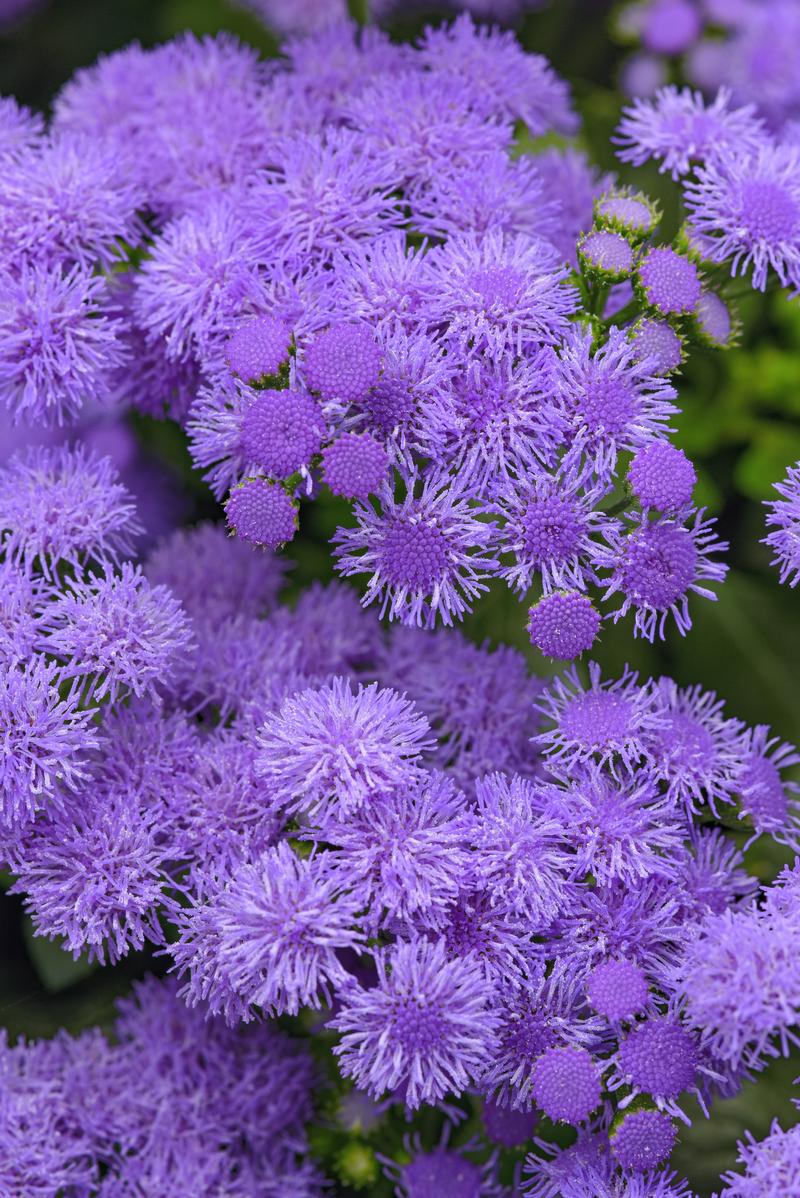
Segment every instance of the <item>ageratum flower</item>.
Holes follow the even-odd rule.
[[[79,444],[74,449],[67,446],[54,448],[32,447],[16,455],[5,468],[0,469],[0,533],[5,554],[29,572],[36,568],[51,577],[61,562],[79,572],[90,559],[111,563],[133,555],[136,537],[142,532],[130,493],[119,480],[117,471],[109,459],[99,457]]]
[[[389,469],[389,456],[383,445],[370,433],[344,433],[325,448],[322,454],[322,477],[333,494],[350,499],[366,500],[380,490],[387,477]]]
[[[281,484],[261,478],[250,478],[233,488],[225,505],[225,512],[228,526],[242,541],[262,549],[273,550],[279,549],[294,537],[298,526],[297,504]]]
[[[44,121],[40,115],[19,104],[11,97],[3,96],[0,100],[0,157],[5,161],[14,161],[25,156],[38,147],[44,131]]]
[[[333,538],[336,568],[345,578],[364,573],[371,574],[363,600],[365,605],[379,601],[381,616],[432,629],[438,617],[447,626],[470,612],[472,601],[489,588],[486,580],[497,571],[498,563],[494,555],[495,527],[470,501],[470,494],[439,473],[425,477],[420,484],[416,474],[405,480],[405,496],[398,501],[393,485],[387,481],[378,497],[378,506],[357,503],[354,508],[356,527],[338,529]]]
[[[799,852],[797,809],[799,801],[788,797],[798,791],[798,783],[784,781],[779,771],[800,764],[800,756],[794,746],[769,736],[770,728],[764,724],[749,730],[747,750],[742,769],[736,783],[742,817],[750,822],[754,830],[752,840],[766,833],[779,843],[785,843]]]
[[[590,649],[594,643],[600,627],[601,617],[588,596],[579,592],[556,591],[546,595],[530,609],[528,627],[531,643],[547,657],[572,660]]]
[[[342,1073],[375,1097],[399,1089],[406,1106],[413,1110],[423,1103],[435,1103],[451,1092],[459,1094],[475,1082],[493,1055],[498,1018],[493,1006],[493,985],[474,956],[447,959],[442,941],[416,940],[376,950],[374,956],[378,974],[377,985],[369,989],[353,983],[341,997],[342,1007],[330,1024],[341,1036],[341,1042],[334,1048]]]
[[[712,103],[707,105],[700,92],[668,86],[659,89],[652,100],[637,97],[631,106],[625,109],[614,141],[620,148],[617,152],[621,160],[639,167],[652,158],[659,162],[659,172],[670,172],[673,179],[678,179],[699,163],[703,163],[721,153],[747,154],[757,149],[767,139],[764,125],[753,104],[738,108],[731,108],[731,90],[721,87]]]
[[[323,822],[331,810],[346,813],[364,807],[373,793],[410,783],[419,776],[421,755],[432,747],[427,718],[416,710],[414,705],[391,689],[378,687],[376,683],[353,690],[348,680],[336,678],[327,686],[303,690],[286,699],[278,711],[267,719],[258,734],[259,754],[257,769],[268,785],[271,804],[294,812],[309,811]]]
[[[782,498],[767,503],[768,511],[766,522],[768,529],[774,529],[762,541],[774,551],[772,564],[780,567],[780,581],[795,587],[800,580],[800,463],[789,468],[783,482],[772,484]]]
[[[642,508],[655,510],[660,512],[673,511],[683,508],[690,503],[697,475],[694,467],[681,449],[667,442],[658,441],[647,445],[635,455],[628,469],[627,479],[632,492]]]
[[[338,956],[338,949],[359,948],[364,937],[355,927],[360,900],[342,890],[342,875],[334,870],[330,853],[322,853],[300,860],[285,841],[215,879],[208,878],[203,899],[180,917],[181,938],[171,950],[179,970],[190,975],[183,989],[191,1006],[203,1001],[232,1021],[251,1018],[256,1008],[268,1014],[297,1013],[303,1005],[319,1008],[349,977]]]
[[[725,1186],[721,1193],[721,1198],[770,1198],[775,1193],[790,1194],[800,1186],[800,1127],[792,1127],[784,1132],[777,1120],[773,1120],[769,1134],[759,1142],[750,1132],[746,1132],[746,1138],[738,1143],[738,1164],[744,1169],[744,1173],[730,1171],[723,1175]]]
[[[626,1114],[611,1135],[610,1140],[614,1156],[623,1168],[639,1172],[655,1168],[667,1161],[676,1141],[676,1128],[669,1116],[662,1112],[650,1109],[641,1109]]]
[[[586,1121],[600,1103],[601,1091],[598,1067],[585,1049],[572,1046],[558,1046],[546,1049],[536,1062],[532,1072],[532,1095],[536,1104],[551,1120],[576,1125]]]
[[[800,147],[764,144],[746,153],[734,153],[729,150],[697,170],[696,179],[685,184],[684,197],[693,229],[705,239],[707,254],[714,262],[730,262],[732,275],[752,271],[752,287],[762,291],[766,288],[768,269],[773,269],[782,286],[800,287]]]

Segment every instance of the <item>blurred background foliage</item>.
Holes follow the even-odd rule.
[[[779,586],[764,545],[763,503],[788,466],[800,458],[800,305],[779,292],[760,296],[743,287],[738,309],[743,328],[740,346],[724,353],[695,348],[678,381],[681,409],[678,441],[698,466],[700,498],[720,520],[722,534],[730,543],[731,572],[716,603],[693,603],[694,628],[685,640],[672,628],[666,642],[653,646],[631,638],[630,622],[608,626],[595,655],[607,673],[617,674],[626,662],[648,674],[669,673],[683,684],[698,682],[726,697],[730,712],[752,723],[769,723],[784,738],[800,743],[797,679],[800,672],[800,631],[794,592]],[[0,91],[45,112],[56,92],[76,69],[134,40],[149,46],[189,28],[200,35],[227,29],[269,55],[279,52],[277,39],[248,12],[224,0],[43,0],[26,15],[0,30]],[[19,900],[5,896],[0,906],[0,1022],[12,1035],[49,1036],[62,1025],[74,1032],[110,1020],[115,998],[146,970],[163,971],[163,964],[149,953],[135,955],[111,971],[74,961],[56,946],[33,937]],[[613,6],[605,0],[558,0],[526,18],[519,35],[527,48],[546,54],[571,85],[584,126],[579,142],[596,164],[656,196],[664,209],[664,235],[675,233],[679,221],[676,187],[653,169],[632,171],[616,162],[609,139],[618,120],[621,98],[616,86],[626,50],[609,36]],[[733,1100],[716,1105],[710,1124],[700,1117],[682,1135],[674,1164],[704,1196],[711,1193],[720,1171],[733,1165],[736,1140],[747,1127],[760,1138],[775,1115],[787,1126],[798,1118],[790,1102],[791,1081],[800,1071],[800,1058],[777,1062]],[[136,429],[144,448],[170,472],[190,498],[189,520],[220,517],[219,509],[190,465],[182,432],[174,425],[136,419]],[[334,500],[321,498],[304,510],[301,534],[289,548],[295,563],[290,592],[333,574],[327,540],[348,509]],[[498,586],[465,625],[469,637],[512,643],[528,655],[534,669],[545,674],[556,668],[529,649],[524,627],[525,612],[507,590]],[[375,1184],[374,1145],[369,1136],[319,1131],[317,1149],[328,1167],[377,1194],[390,1191]],[[749,867],[762,878],[772,877],[788,856],[781,849],[758,844],[749,851]],[[398,16],[397,35],[412,36],[425,21],[417,6],[404,5]],[[477,1125],[471,1119],[462,1131],[465,1138]]]

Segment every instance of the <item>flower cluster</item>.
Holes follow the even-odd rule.
[[[104,673],[82,673],[47,656],[19,666],[20,686],[32,680],[49,699],[47,735],[31,738],[27,708],[14,713],[17,811],[28,821],[9,828],[4,853],[37,933],[112,963],[149,943],[165,952],[180,982],[178,991],[151,986],[140,1001],[160,1006],[146,1032],[157,1043],[180,1032],[180,1053],[198,1035],[231,1039],[229,1071],[250,1042],[240,1024],[325,1008],[324,1033],[345,1084],[377,1111],[441,1106],[451,1124],[463,1103],[480,1097],[494,1144],[527,1142],[537,1116],[580,1129],[580,1151],[542,1142],[526,1165],[533,1194],[549,1195],[562,1173],[611,1196],[625,1178],[648,1193],[682,1193],[663,1171],[692,1093],[707,1107],[790,1043],[799,999],[786,980],[797,921],[794,873],[773,888],[762,911],[730,827],[800,845],[800,820],[783,769],[799,759],[790,747],[730,716],[715,695],[661,680],[605,679],[593,664],[585,678],[574,668],[545,686],[512,650],[477,649],[455,633],[381,627],[341,582],[308,591],[294,610],[274,606],[280,562],[225,535],[221,527],[204,525],[163,542],[135,577],[129,565],[98,583],[75,578],[64,597],[32,602],[33,636],[46,644],[62,627],[81,638],[85,624],[60,610],[92,593],[96,626],[105,629],[105,602],[125,628],[129,587],[152,588],[160,613],[173,611],[164,578],[185,601],[186,649],[169,665],[157,640],[158,689],[128,686],[126,641]],[[462,1169],[496,1185],[497,1149],[480,1159],[419,1143],[411,1155],[421,1169]],[[114,1142],[144,1142],[137,1086],[152,1099],[149,1076],[125,1077],[114,1089],[136,1129],[103,1127]],[[93,1169],[105,1150],[85,1143],[93,1097],[81,1090],[67,1168]],[[203,1123],[202,1177],[216,1177],[225,1124],[210,1135]],[[203,1048],[203,1066],[215,1080],[215,1102],[242,1114],[219,1084],[216,1057]],[[105,717],[92,734],[74,720],[100,697]],[[281,1069],[284,1051],[278,1043],[258,1056],[263,1070]],[[160,1170],[170,1164],[133,1153],[125,1169]],[[31,588],[25,554],[16,542],[10,565]],[[69,685],[75,710],[57,706],[56,678]],[[286,1135],[269,1154],[257,1152],[258,1168],[274,1168]],[[79,769],[67,753],[81,733]],[[52,563],[35,585],[53,585]],[[63,556],[82,570],[78,547]],[[133,656],[132,679],[147,676]],[[7,1158],[21,1170],[21,1146]],[[259,1115],[258,1136],[273,1137]],[[201,1168],[190,1153],[181,1168]]]
[[[335,569],[365,582],[364,599],[394,621],[428,628],[461,620],[493,583],[506,583],[528,607],[530,640],[547,656],[569,659],[592,647],[606,620],[631,619],[634,635],[654,639],[672,619],[682,634],[691,627],[691,596],[711,597],[726,571],[712,521],[693,502],[694,467],[671,439],[677,395],[672,377],[693,343],[725,348],[735,340],[736,319],[725,297],[726,275],[752,269],[752,285],[763,288],[768,269],[787,287],[800,280],[795,151],[776,142],[752,109],[669,89],[625,113],[615,140],[625,161],[656,159],[682,183],[688,225],[673,244],[658,241],[659,211],[649,198],[600,176],[573,147],[519,153],[541,134],[571,135],[578,128],[566,88],[542,57],[524,52],[510,32],[478,25],[465,13],[448,26],[427,29],[415,47],[392,42],[378,29],[335,23],[288,41],[282,65],[269,67],[233,40],[181,38],[149,52],[132,46],[77,74],[57,98],[48,136],[22,109],[14,112],[12,152],[0,191],[0,231],[7,229],[7,299],[0,317],[0,374],[15,419],[67,422],[88,405],[115,403],[183,424],[194,464],[224,506],[229,528],[249,544],[276,550],[295,536],[308,504],[326,490],[350,506],[351,516],[332,536]]]

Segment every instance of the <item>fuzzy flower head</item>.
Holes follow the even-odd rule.
[[[449,338],[474,356],[485,354],[497,359],[509,351],[517,354],[556,343],[565,332],[569,315],[576,309],[575,291],[564,283],[566,273],[550,243],[522,235],[513,236],[491,233],[481,239],[469,234],[450,240],[432,259],[433,282],[425,311],[432,322],[447,322]]]
[[[369,572],[370,576],[363,603],[380,602],[380,615],[430,629],[438,618],[448,626],[471,610],[471,602],[487,589],[487,579],[499,567],[494,554],[494,525],[481,519],[465,493],[439,476],[428,476],[420,485],[415,477],[408,481],[405,497],[399,501],[388,481],[378,496],[379,507],[358,503],[354,510],[357,526],[337,529],[334,539],[337,571],[345,577]]]
[[[784,480],[774,484],[774,488],[782,498],[767,503],[768,512],[766,523],[769,533],[762,541],[774,552],[772,564],[780,568],[780,582],[795,587],[800,581],[800,463],[790,467]]]
[[[764,127],[753,105],[732,109],[730,90],[720,89],[712,104],[707,104],[700,93],[671,86],[660,89],[652,100],[639,98],[625,111],[615,139],[621,160],[639,166],[651,159],[658,161],[660,172],[670,172],[674,180],[685,174],[695,165],[704,163],[721,152],[751,152],[764,142]]]
[[[535,1063],[532,1078],[532,1094],[537,1106],[554,1122],[564,1122],[574,1125],[584,1122],[600,1103],[601,1089],[598,1069],[587,1050],[572,1046],[549,1047]]]
[[[611,230],[593,230],[582,237],[578,245],[578,255],[584,272],[589,276],[608,283],[620,281],[629,277],[634,266],[634,251],[626,236]]]
[[[596,224],[623,234],[630,240],[637,241],[653,232],[658,222],[660,214],[656,205],[644,193],[632,193],[625,189],[613,189],[599,198],[595,203],[594,210]]]
[[[326,843],[336,846],[338,867],[345,882],[358,893],[369,923],[378,926],[400,919],[431,928],[442,924],[447,906],[458,898],[463,878],[471,868],[471,855],[468,850],[469,824],[465,797],[444,774],[421,774],[418,780],[406,784],[401,790],[372,795],[365,810],[325,820],[319,836]]]
[[[362,403],[368,396],[378,380],[382,363],[382,355],[372,330],[365,325],[338,324],[334,326],[314,339],[305,352],[303,360],[303,373],[309,388],[326,401],[338,401],[345,405]]]
[[[379,689],[375,683],[353,689],[348,681],[338,678],[326,687],[305,690],[289,697],[275,714],[269,717],[258,733],[259,753],[257,768],[269,788],[271,803],[294,812],[310,810],[324,820],[328,807],[346,813],[361,808],[374,791],[391,790],[417,778],[420,755],[432,747],[427,719],[406,699],[390,689]]]
[[[80,710],[75,694],[62,698],[59,692],[60,675],[55,666],[33,656],[27,663],[4,667],[4,683],[0,697],[0,725],[4,729],[0,747],[0,777],[2,796],[0,819],[9,828],[24,822],[56,795],[60,787],[73,789],[87,778],[88,754],[98,743],[91,724],[92,710]]]
[[[112,561],[133,554],[135,538],[141,531],[130,494],[120,482],[116,470],[108,458],[100,458],[78,446],[74,450],[65,446],[52,449],[32,448],[15,457],[8,466],[0,470],[0,534],[5,552],[29,571],[36,566],[49,575],[60,561],[78,569],[89,559]]]
[[[2,281],[0,308],[0,374],[5,404],[16,420],[58,426],[73,421],[84,405],[107,403],[113,396],[116,372],[128,361],[121,337],[121,323],[108,313],[108,286],[102,276],[91,274],[76,266],[66,274],[61,268],[40,264],[23,266],[19,274],[7,275]]]
[[[767,834],[777,841],[792,846],[798,845],[797,815],[798,801],[789,796],[798,790],[797,783],[784,781],[780,770],[800,765],[800,756],[794,746],[780,741],[778,737],[769,737],[769,727],[761,725],[749,732],[747,749],[736,785],[742,815],[752,824],[755,836]]]
[[[256,469],[275,479],[285,479],[307,465],[320,450],[324,436],[325,424],[321,409],[312,396],[302,391],[289,388],[277,390],[265,390],[258,393],[245,411],[242,421],[240,445],[243,458]]]
[[[635,962],[621,958],[601,962],[595,966],[587,977],[586,991],[588,1000],[592,1008],[612,1022],[631,1019],[645,1010],[648,1002],[649,989],[643,970]]]
[[[627,478],[632,492],[642,507],[662,512],[678,510],[690,503],[696,479],[696,471],[682,450],[668,442],[657,441],[643,448],[635,455],[629,467]]]
[[[769,269],[774,271],[781,285],[800,289],[800,148],[765,144],[748,153],[725,153],[699,169],[695,180],[685,184],[684,195],[693,231],[704,238],[708,256],[715,262],[730,262],[732,274],[751,272],[753,288],[764,291]]]
[[[325,448],[322,454],[322,473],[324,481],[333,494],[352,500],[356,499],[364,501],[380,490],[387,477],[389,468],[389,456],[383,445],[370,433],[344,433]]]
[[[745,1140],[738,1143],[738,1165],[744,1169],[744,1173],[730,1171],[723,1176],[725,1187],[720,1198],[770,1198],[774,1194],[793,1194],[800,1186],[800,1127],[796,1126],[784,1131],[774,1119],[769,1133],[762,1141],[756,1141],[752,1134],[747,1131]]]
[[[272,1014],[297,1013],[302,1005],[319,1008],[348,977],[337,954],[338,950],[359,947],[362,937],[355,929],[358,901],[343,893],[327,853],[300,860],[285,841],[250,862],[243,862],[201,903],[184,916],[181,939],[173,951],[177,966],[190,974],[185,990],[192,1004],[206,998],[214,1011],[225,1011],[229,1017],[248,1017],[254,1007]]]
[[[656,246],[647,251],[637,268],[637,282],[647,304],[661,316],[677,316],[689,314],[696,310],[701,297],[701,280],[697,267],[690,259],[679,254],[669,246]]]
[[[225,512],[229,529],[249,545],[275,550],[294,538],[298,526],[297,504],[280,484],[261,478],[252,478],[233,488],[225,505]]]
[[[331,1026],[341,1034],[341,1042],[334,1050],[342,1072],[375,1097],[401,1087],[406,1105],[413,1110],[423,1103],[437,1103],[450,1092],[461,1093],[479,1077],[494,1048],[497,1015],[492,1008],[493,988],[478,960],[471,956],[448,960],[442,941],[418,940],[375,951],[378,984],[369,990],[355,985],[342,997],[342,1006]]]
[[[527,627],[532,645],[547,657],[563,660],[572,660],[591,648],[599,632],[601,617],[588,596],[579,592],[556,591],[545,596],[530,609]]]
[[[718,540],[713,531],[714,519],[704,519],[704,510],[694,513],[694,519],[665,518],[652,522],[643,517],[623,536],[616,532],[611,538],[609,549],[601,556],[601,564],[610,568],[604,599],[619,593],[622,603],[611,615],[615,623],[632,611],[634,615],[634,633],[652,642],[657,635],[663,639],[668,618],[671,614],[682,636],[693,626],[689,610],[689,594],[695,593],[714,601],[716,596],[705,583],[724,580],[728,567],[711,556],[727,550],[728,544]]]
[[[657,375],[667,375],[677,370],[683,359],[683,344],[680,337],[667,320],[648,317],[638,321],[631,331],[631,340],[638,361],[648,360],[652,372]]]
[[[226,361],[234,373],[247,384],[262,384],[278,378],[282,369],[288,364],[291,345],[291,332],[284,322],[273,316],[251,317],[237,327],[228,339],[225,348]]]
[[[699,1052],[694,1038],[677,1020],[668,1016],[650,1018],[638,1024],[621,1040],[616,1063],[617,1081],[629,1085],[635,1093],[645,1093],[651,1096],[659,1106],[685,1117],[675,1106],[675,1101],[681,1094],[695,1086],[699,1062]]]
[[[676,1138],[676,1128],[669,1116],[663,1112],[646,1108],[627,1113],[611,1133],[610,1140],[613,1154],[623,1168],[641,1172],[658,1167],[668,1159],[674,1146]]]
[[[44,628],[47,635],[42,638],[42,647],[62,662],[62,673],[65,678],[79,679],[87,694],[100,701],[107,697],[113,702],[130,692],[138,696],[153,692],[188,648],[192,639],[188,622],[180,605],[164,586],[151,586],[139,568],[125,562],[119,574],[98,575],[86,580],[73,580],[63,595],[49,606]]]
[[[596,474],[605,479],[613,473],[619,451],[633,451],[669,431],[667,422],[674,413],[675,390],[663,379],[650,374],[648,361],[641,362],[624,331],[611,328],[609,339],[600,349],[593,351],[591,331],[576,328],[569,335],[560,349],[553,373],[553,386],[572,429],[573,453],[585,459]]]

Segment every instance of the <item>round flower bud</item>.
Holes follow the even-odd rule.
[[[610,1141],[613,1154],[623,1169],[641,1172],[656,1168],[669,1158],[676,1140],[676,1131],[672,1119],[661,1111],[650,1109],[641,1109],[628,1112],[611,1132]]]
[[[672,56],[681,54],[697,41],[702,31],[703,21],[697,6],[689,0],[655,0],[647,7],[641,33],[642,43],[647,50],[654,54]]]
[[[631,334],[631,340],[641,361],[651,359],[650,369],[654,375],[666,375],[677,369],[683,358],[683,345],[680,337],[667,321],[648,318],[644,318],[635,325]]]
[[[622,234],[605,229],[590,232],[584,235],[578,245],[578,252],[581,265],[586,273],[605,282],[617,282],[629,276],[633,267],[634,259],[634,252],[629,242]]]
[[[591,647],[595,640],[600,626],[601,617],[588,597],[578,592],[557,592],[544,597],[530,609],[528,627],[531,643],[546,656],[564,660],[572,660]]]
[[[695,311],[695,325],[700,338],[713,348],[727,348],[733,340],[734,325],[729,308],[719,295],[711,291],[703,290]]]
[[[318,404],[308,393],[292,389],[260,392],[245,413],[242,423],[240,442],[243,454],[246,460],[276,479],[286,478],[306,464],[320,450],[325,428],[324,419]]]
[[[485,1100],[483,1107],[483,1122],[487,1137],[495,1143],[507,1148],[519,1147],[530,1140],[539,1121],[539,1116],[535,1113],[502,1106],[491,1100]]]
[[[389,461],[387,452],[381,443],[370,434],[345,433],[334,441],[323,451],[322,460],[323,478],[333,494],[349,499],[364,499],[377,491],[387,475]]]
[[[262,383],[279,375],[281,369],[288,361],[291,343],[291,332],[282,320],[269,316],[259,316],[246,321],[236,329],[227,342],[225,353],[226,359],[232,371],[245,382],[252,384]]]
[[[256,545],[276,549],[293,538],[297,528],[297,506],[281,485],[259,478],[246,481],[232,490],[225,506],[226,515],[229,528],[244,540]]]
[[[642,193],[630,194],[624,191],[607,193],[595,203],[595,221],[598,225],[615,230],[637,240],[650,234],[656,226],[661,216],[655,204]]]
[[[620,1075],[630,1085],[653,1096],[669,1099],[675,1098],[694,1084],[697,1065],[697,1052],[693,1039],[675,1019],[657,1018],[641,1023],[629,1033],[620,1045],[618,1057]]]
[[[587,1119],[600,1103],[601,1087],[597,1068],[591,1056],[585,1049],[569,1046],[549,1048],[535,1063],[532,1073],[532,1092],[535,1102],[551,1120],[576,1125]]]
[[[381,352],[372,332],[367,326],[342,324],[331,328],[316,338],[307,349],[304,360],[305,377],[309,387],[325,400],[338,400],[345,403],[358,403],[364,401],[378,380],[381,366]]]
[[[681,449],[667,442],[659,442],[649,444],[637,453],[630,464],[627,477],[632,492],[643,508],[664,512],[673,511],[690,502],[697,477],[694,466]]]
[[[701,293],[701,285],[699,273],[694,263],[667,246],[659,246],[649,250],[637,267],[638,281],[648,304],[664,315],[679,315],[691,313],[696,309]]]
[[[587,977],[587,994],[590,1004],[598,1013],[615,1022],[628,1019],[644,1010],[647,1001],[648,987],[645,976],[640,967],[633,962],[624,959],[604,962],[596,966]]]

